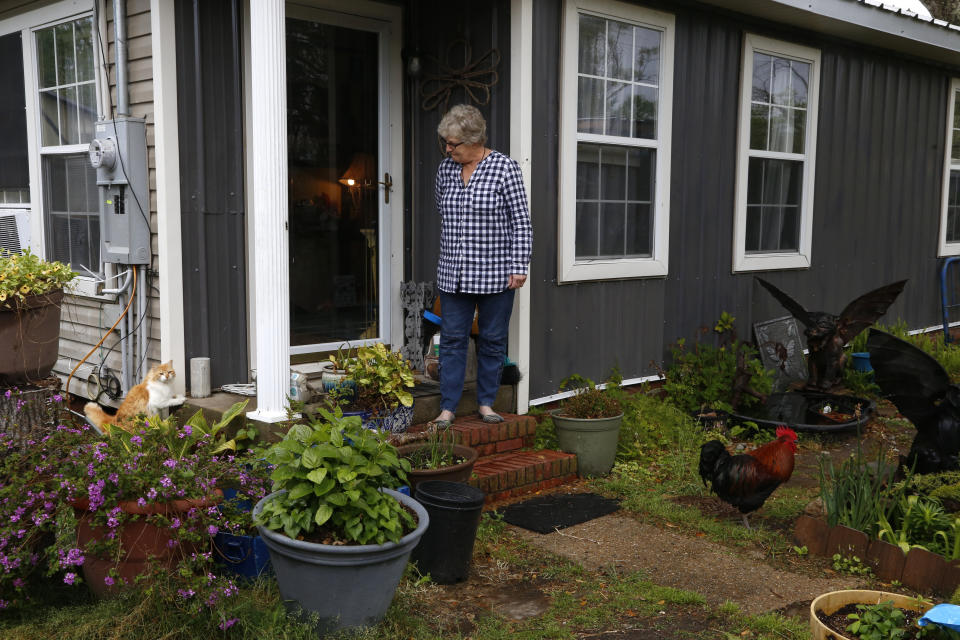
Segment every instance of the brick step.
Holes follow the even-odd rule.
[[[552,450],[522,450],[483,456],[476,462],[469,484],[481,489],[486,493],[486,502],[491,502],[519,495],[531,493],[573,481],[577,478],[577,462],[576,455]]]
[[[493,424],[484,423],[478,416],[458,416],[448,432],[454,443],[470,446],[476,449],[481,457],[532,447],[538,422],[531,416],[499,412],[504,419],[503,423]],[[414,434],[422,432],[427,429],[428,423],[410,426],[408,433]]]

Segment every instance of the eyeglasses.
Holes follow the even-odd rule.
[[[452,151],[464,143],[463,141],[459,142],[451,142],[441,138],[441,142],[442,142],[445,148],[449,147]]]

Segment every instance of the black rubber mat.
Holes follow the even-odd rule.
[[[557,494],[538,497],[508,506],[499,511],[505,522],[539,533],[548,533],[597,518],[619,510],[619,500],[606,498],[592,493],[576,493],[574,494]]]

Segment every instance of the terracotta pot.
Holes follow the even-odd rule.
[[[120,542],[120,558],[110,558],[86,554],[82,569],[84,578],[92,591],[100,598],[115,592],[116,587],[110,587],[103,581],[115,567],[119,576],[129,584],[133,584],[137,576],[147,572],[153,558],[162,566],[172,568],[182,556],[196,551],[193,545],[168,545],[171,538],[168,529],[158,527],[142,520],[125,523],[119,530]],[[134,501],[126,501],[119,503],[120,508],[127,514],[142,515],[162,514],[168,517],[188,511],[192,508],[204,508],[216,504],[223,496],[222,490],[216,489],[214,496],[206,499],[185,499],[141,506]],[[86,498],[75,502],[73,506],[78,511],[77,546],[84,550],[86,543],[106,537],[108,528],[92,526],[89,522],[90,514],[86,512],[89,503]]]
[[[934,604],[925,601],[919,605],[916,598],[899,594],[869,590],[845,590],[825,593],[813,600],[810,606],[810,623],[813,640],[851,640],[849,636],[842,635],[826,626],[817,618],[817,612],[821,611],[826,615],[831,615],[848,604],[864,604],[873,605],[881,602],[892,601],[894,607],[913,610],[923,613],[930,609]]]
[[[45,379],[49,376],[58,357],[60,328],[60,313],[63,291],[58,290],[44,295],[29,296],[15,308],[0,306],[0,384],[9,385],[27,384]]]
[[[475,463],[479,455],[476,449],[463,445],[446,445],[452,447],[454,455],[465,460],[459,464],[435,469],[413,469],[407,474],[412,494],[418,483],[429,480],[441,480],[451,482],[466,482],[470,477]],[[400,457],[408,457],[418,450],[428,448],[430,444],[420,443],[416,443],[397,447]]]

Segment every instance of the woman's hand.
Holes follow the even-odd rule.
[[[510,274],[509,278],[508,289],[517,289],[523,286],[527,278],[526,274]]]

